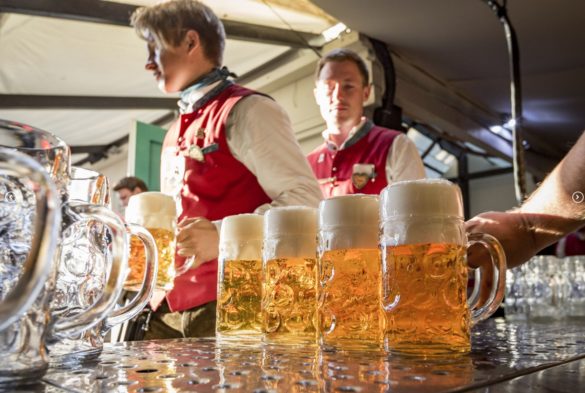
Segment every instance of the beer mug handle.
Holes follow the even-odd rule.
[[[35,196],[34,232],[30,249],[23,266],[23,270],[18,280],[0,303],[0,332],[18,320],[37,299],[43,288],[53,266],[52,260],[57,243],[61,221],[60,202],[60,197],[54,185],[49,176],[40,164],[23,154],[11,149],[0,149],[0,174],[28,181]],[[10,190],[5,191],[3,205],[10,194]]]
[[[108,226],[112,234],[112,262],[103,293],[93,305],[82,312],[68,317],[58,317],[51,333],[51,339],[58,339],[71,336],[93,327],[103,320],[112,309],[121,293],[126,274],[129,249],[129,237],[124,224],[115,213],[106,207],[73,201],[69,201],[66,206],[70,214],[81,217],[81,219],[98,221]]]
[[[196,256],[193,256],[186,258],[184,262],[180,267],[176,267],[176,274],[177,276],[181,275],[185,273],[193,266],[195,262]]]
[[[133,235],[138,237],[142,242],[145,248],[145,271],[142,285],[139,291],[129,303],[123,307],[112,312],[105,320],[102,332],[106,332],[114,326],[125,322],[139,314],[146,305],[150,299],[156,284],[158,271],[158,255],[155,240],[148,230],[141,226],[134,224],[128,224],[127,227],[129,232]]]
[[[470,299],[471,317],[471,326],[487,318],[495,312],[503,300],[506,282],[505,278],[507,265],[505,253],[499,241],[494,237],[488,234],[480,233],[468,234],[468,248],[477,243],[481,243],[489,252],[491,259],[491,263],[493,270],[493,279],[489,296],[486,302],[483,306],[476,308],[479,296],[479,289],[482,279],[481,268],[476,269],[475,281],[474,286],[473,293]]]

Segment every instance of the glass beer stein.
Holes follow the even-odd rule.
[[[160,192],[144,192],[130,197],[125,213],[126,222],[139,225],[147,229],[154,239],[158,255],[158,267],[156,288],[167,291],[173,289],[175,277],[184,273],[190,268],[194,261],[193,257],[187,259],[183,265],[178,268],[175,265],[176,237],[177,218],[175,201],[172,197]],[[130,247],[129,272],[124,287],[129,290],[138,290],[144,279],[146,262],[145,251],[142,240],[132,235]]]
[[[381,330],[380,326],[381,316],[379,288],[381,270],[378,244],[379,224],[379,205],[377,196],[356,194],[336,197],[322,201],[319,207],[319,250],[318,328],[319,344],[323,347],[334,347],[346,349],[377,349],[381,347]]]
[[[0,148],[0,250],[0,325],[0,389],[10,371],[5,369],[4,355],[11,351],[5,346],[10,344],[15,334],[16,323],[28,311],[39,305],[34,302],[43,291],[46,280],[50,278],[52,257],[57,243],[57,236],[61,218],[60,213],[60,199],[54,185],[42,167],[34,160],[14,150]],[[27,221],[32,211],[33,224]]]
[[[385,349],[393,352],[426,355],[465,353],[470,351],[470,327],[493,313],[501,303],[505,289],[506,260],[502,247],[496,239],[486,234],[474,234],[467,236],[464,228],[462,196],[459,187],[448,181],[440,179],[397,182],[387,187],[381,193],[382,232],[381,236],[382,262],[382,303],[385,315]],[[468,267],[466,258],[468,245],[481,243],[489,250],[494,271],[493,286],[488,299],[481,308],[470,310],[467,298]],[[482,275],[476,273],[476,286],[480,285]]]
[[[14,149],[34,159],[49,175],[55,184],[59,195],[62,221],[59,230],[54,239],[57,243],[57,248],[50,266],[51,271],[49,279],[41,292],[34,301],[34,306],[18,320],[8,327],[9,333],[4,332],[2,339],[5,344],[0,352],[0,368],[2,372],[2,383],[13,384],[28,382],[38,382],[38,377],[44,373],[48,366],[46,343],[62,339],[65,334],[76,334],[99,323],[115,305],[115,300],[122,288],[124,264],[126,259],[125,232],[123,225],[116,215],[99,206],[75,201],[67,201],[67,186],[70,179],[70,154],[68,146],[61,140],[50,133],[22,124],[10,121],[0,120],[0,145]],[[91,235],[85,231],[79,232],[74,229],[79,221],[101,221],[111,229],[112,233],[111,243],[109,247],[112,257],[111,269],[102,291],[96,294],[97,299],[88,309],[78,313],[72,313],[65,307],[54,309],[49,306],[54,297],[55,286],[61,275],[60,269],[63,263],[74,264],[74,260],[83,263],[93,256],[77,252],[72,259],[68,259],[63,246],[74,239]],[[36,211],[30,210],[18,215],[19,225],[30,227],[31,223],[36,220]],[[78,287],[72,289],[69,293],[83,292]],[[26,254],[31,250],[24,247],[20,252]]]
[[[316,344],[316,320],[317,266],[317,209],[293,206],[273,208],[267,211],[264,218],[263,266],[262,319],[263,338],[265,342],[300,344]]]
[[[57,283],[56,295],[51,306],[54,310],[64,306],[70,310],[85,310],[95,301],[95,296],[103,291],[111,261],[107,251],[88,252],[85,247],[107,249],[111,234],[107,227],[98,221],[90,221],[84,225],[84,230],[91,232],[92,236],[82,238],[63,246],[65,255],[73,249],[89,253],[92,257],[82,264],[74,258],[66,258],[60,272],[61,276]],[[131,236],[137,236],[142,242],[146,252],[146,273],[141,279],[139,291],[129,303],[108,313],[105,319],[94,327],[73,335],[64,334],[62,339],[49,345],[50,360],[53,365],[84,361],[97,356],[101,353],[105,334],[115,325],[125,322],[139,313],[144,307],[152,294],[156,278],[157,264],[156,246],[152,237],[147,230],[137,225],[125,225]],[[95,171],[72,166],[68,190],[69,199],[107,207],[110,191],[107,177]],[[71,284],[80,288],[79,294],[72,299],[63,294]],[[83,276],[82,283],[77,277]]]
[[[262,265],[263,216],[256,214],[242,214],[227,217],[222,220],[219,245],[216,326],[216,333],[219,339],[239,339],[245,338],[259,339],[261,334]]]

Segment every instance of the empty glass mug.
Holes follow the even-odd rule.
[[[381,330],[380,325],[381,315],[379,289],[380,277],[380,254],[378,246],[379,220],[379,205],[377,196],[356,194],[325,199],[321,202],[319,208],[319,282],[318,297],[319,345],[326,347],[334,347],[346,349],[378,349],[381,345]]]
[[[65,254],[73,249],[87,253],[87,247],[98,248],[95,252],[90,252],[91,258],[82,264],[74,258],[68,258],[60,270],[61,277],[57,282],[57,293],[62,296],[56,296],[51,306],[52,309],[58,309],[64,305],[71,311],[73,303],[78,310],[86,310],[95,300],[96,295],[102,292],[112,259],[108,255],[108,245],[111,235],[109,228],[98,221],[91,221],[84,224],[84,230],[91,232],[92,236],[80,238],[63,246]],[[115,309],[108,313],[105,319],[94,327],[73,335],[64,334],[62,339],[51,343],[48,348],[52,364],[67,364],[73,362],[84,361],[101,354],[105,334],[115,325],[125,322],[139,313],[149,300],[156,280],[157,260],[156,247],[153,238],[147,230],[137,225],[127,225],[127,229],[131,235],[136,236],[143,242],[146,254],[146,270],[139,287],[139,291],[131,301],[123,307]],[[103,175],[95,171],[72,166],[68,190],[69,199],[107,207],[110,192],[108,179]],[[81,290],[76,298],[65,301],[63,293],[73,284],[73,288],[80,283],[81,275],[81,289],[91,285],[92,290]]]
[[[239,340],[243,337],[259,339],[261,334],[262,262],[263,217],[257,214],[242,214],[225,217],[222,221],[219,244],[216,322],[216,333],[219,339],[235,338]]]
[[[6,347],[14,344],[16,324],[27,312],[35,312],[39,296],[43,291],[46,280],[50,279],[52,256],[56,247],[60,220],[60,199],[53,183],[42,167],[34,160],[14,150],[0,148],[0,367],[0,387],[10,376],[10,370],[6,370],[6,362],[10,362],[10,349]],[[34,222],[29,222],[30,217]]]
[[[385,315],[385,349],[394,352],[427,355],[434,355],[469,352],[471,348],[470,339],[470,327],[492,314],[502,301],[505,290],[506,259],[502,247],[494,237],[486,234],[465,235],[462,197],[458,186],[446,180],[417,180],[394,183],[381,192],[381,209],[382,231],[380,242],[382,251],[382,303]],[[490,253],[494,272],[494,278],[489,298],[482,307],[470,310],[467,299],[467,283],[468,279],[467,248],[474,243],[482,243]],[[480,285],[481,275],[476,274],[476,286]]]
[[[262,322],[263,338],[265,342],[300,344],[315,344],[316,338],[317,250],[317,210],[309,207],[292,206],[273,208],[267,211],[264,217],[263,265]]]
[[[37,299],[34,308],[10,326],[11,336],[2,336],[8,344],[0,353],[2,374],[8,376],[4,379],[10,384],[31,381],[36,382],[48,366],[45,343],[61,339],[66,334],[75,334],[95,325],[108,314],[115,304],[115,300],[122,287],[125,257],[125,228],[119,219],[105,208],[67,199],[67,187],[70,177],[70,153],[67,145],[52,134],[21,123],[0,120],[0,144],[5,147],[13,148],[35,159],[49,175],[55,184],[61,201],[61,212],[62,220],[60,229],[55,237],[58,246],[50,266],[52,274]],[[59,271],[64,257],[63,247],[70,239],[89,235],[85,232],[79,233],[72,228],[81,220],[102,220],[112,230],[111,252],[113,256],[110,273],[103,292],[98,295],[98,300],[86,310],[74,315],[68,315],[66,307],[59,309],[50,308],[49,303],[54,297],[55,284],[59,277]],[[31,210],[19,217],[23,226],[28,226],[35,218],[35,212]],[[89,254],[78,255],[76,259],[83,262],[91,258]]]
[[[161,192],[144,192],[130,197],[125,213],[126,223],[140,225],[148,230],[154,239],[158,255],[158,268],[156,284],[156,288],[167,291],[173,289],[175,277],[183,274],[190,269],[194,261],[193,257],[187,259],[181,267],[175,267],[176,235],[177,222],[176,205],[173,198]],[[145,250],[142,240],[132,236],[130,248],[129,273],[124,286],[130,290],[136,290],[138,284],[143,282],[146,263]]]

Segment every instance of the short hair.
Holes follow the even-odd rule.
[[[351,50],[344,48],[338,48],[334,49],[323,56],[318,62],[316,71],[315,76],[315,80],[318,81],[322,69],[327,63],[332,62],[350,61],[354,63],[357,67],[362,77],[364,86],[367,86],[369,82],[369,73],[366,64],[362,58],[355,52]]]
[[[217,66],[222,65],[225,42],[225,32],[223,24],[214,12],[207,5],[195,0],[174,0],[147,7],[141,7],[135,10],[131,17],[131,24],[141,38],[147,41],[153,40],[162,47],[173,46],[178,46],[188,30],[193,30],[198,33],[205,56]]]
[[[139,188],[143,191],[148,191],[148,188],[145,182],[139,178],[132,176],[128,176],[130,177],[125,177],[120,180],[114,187],[114,191],[119,191],[123,189],[128,189],[132,192],[135,188]]]

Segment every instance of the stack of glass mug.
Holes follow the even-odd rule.
[[[96,357],[101,353],[104,337],[110,328],[133,317],[144,307],[152,293],[157,274],[157,255],[154,240],[148,231],[136,225],[127,224],[109,208],[109,189],[107,178],[96,172],[70,166],[70,148],[61,140],[48,132],[15,122],[0,120],[0,261],[0,390],[12,386],[37,382],[46,371],[50,363],[57,367],[67,367]],[[131,235],[140,238],[146,253],[146,266],[136,296],[124,307],[115,308],[127,274],[129,240]]]
[[[395,183],[383,190],[381,196],[359,195],[336,197],[321,202],[318,210],[302,207],[273,208],[263,216],[252,214],[230,216],[223,220],[220,233],[217,320],[217,334],[220,341],[244,342],[248,339],[257,342],[297,345],[317,344],[324,349],[377,350],[427,356],[470,352],[470,327],[491,315],[503,300],[506,264],[503,249],[494,237],[483,234],[466,235],[463,224],[463,206],[459,187],[445,180],[418,180]],[[492,289],[486,301],[480,305],[476,295],[467,300],[468,268],[466,258],[467,246],[481,242],[488,250],[492,260]],[[475,274],[475,295],[482,280],[480,271]]]
[[[585,256],[573,256],[562,258],[558,258],[554,256],[542,255],[533,257],[528,263],[510,270],[506,278],[505,315],[507,320],[557,320],[565,318],[585,318]]]

